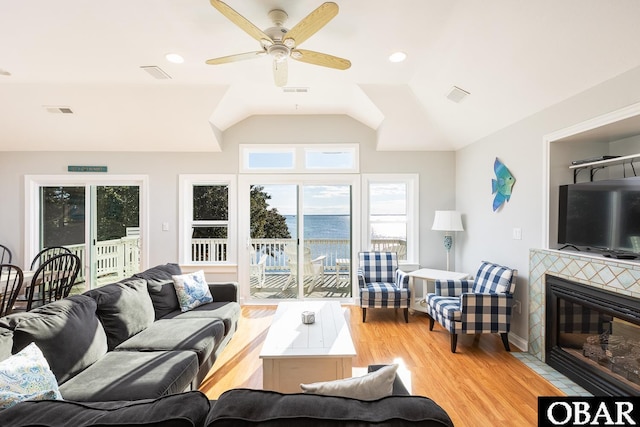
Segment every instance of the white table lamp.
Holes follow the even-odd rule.
[[[445,231],[444,244],[447,255],[447,271],[449,271],[450,250],[453,243],[453,232],[458,231],[464,231],[462,224],[460,211],[435,211],[435,215],[432,230],[441,231]]]

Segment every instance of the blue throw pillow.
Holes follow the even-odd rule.
[[[41,351],[35,343],[31,343],[21,351],[0,362],[0,409],[5,409],[25,400],[39,400],[62,399],[56,379]]]
[[[211,294],[203,272],[204,271],[200,270],[193,273],[172,276],[181,311],[184,312],[188,311],[200,305],[207,303],[212,302],[213,298]]]

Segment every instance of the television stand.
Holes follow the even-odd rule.
[[[605,257],[618,259],[625,260],[630,260],[638,258],[638,256],[634,254],[622,253],[608,253],[604,254]]]

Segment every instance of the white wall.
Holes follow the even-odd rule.
[[[12,248],[17,264],[24,264],[24,176],[30,174],[68,174],[67,165],[104,165],[108,167],[108,174],[140,174],[149,176],[149,211],[150,253],[148,265],[178,261],[178,174],[238,173],[238,143],[360,143],[361,173],[420,173],[420,265],[444,269],[446,260],[441,235],[430,230],[434,211],[438,209],[453,209],[455,202],[455,156],[453,152],[379,152],[375,150],[376,132],[347,116],[254,116],[237,124],[226,131],[221,153],[191,153],[81,152],[1,152],[0,157],[0,193],[3,197],[0,212],[0,241]],[[162,222],[169,222],[169,231],[162,231]],[[220,280],[234,279],[236,277],[225,277]]]
[[[640,68],[639,67],[566,100],[489,136],[461,150],[456,153],[456,208],[463,213],[465,232],[458,234],[457,262],[459,271],[475,272],[481,260],[490,260],[519,270],[515,299],[522,300],[522,314],[514,314],[511,330],[515,339],[528,339],[528,265],[530,248],[540,248],[545,237],[543,227],[543,198],[546,194],[543,184],[543,136],[640,101]],[[495,177],[493,163],[496,157],[500,158],[516,178],[511,200],[496,212],[492,211],[491,179]],[[515,227],[522,228],[522,240],[514,240],[511,233]]]

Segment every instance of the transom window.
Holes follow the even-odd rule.
[[[244,173],[272,173],[276,172],[283,173],[340,173],[351,172],[355,173],[359,171],[358,144],[319,144],[302,146],[296,145],[267,145],[263,144],[257,145],[242,144],[240,148],[240,170]]]

